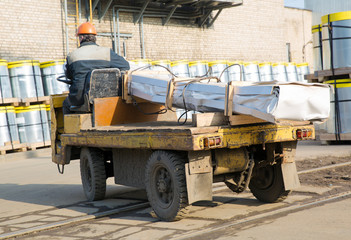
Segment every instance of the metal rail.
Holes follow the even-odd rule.
[[[5,239],[12,238],[24,235],[51,229],[71,224],[103,217],[124,212],[140,209],[144,208],[149,207],[149,203],[147,202],[145,203],[139,203],[128,206],[115,209],[103,212],[101,212],[84,216],[72,218],[70,219],[56,222],[35,227],[25,229],[13,232],[2,234],[0,236],[0,240]]]
[[[260,214],[249,217],[244,218],[237,221],[226,223],[216,227],[209,227],[205,229],[197,231],[193,231],[187,234],[186,233],[179,237],[171,238],[173,240],[177,240],[188,239],[205,234],[236,226],[238,225],[255,221],[280,214],[295,211],[299,211],[299,210],[325,203],[346,197],[351,196],[351,191],[350,191],[339,194],[333,195],[311,202],[298,204],[286,207]]]

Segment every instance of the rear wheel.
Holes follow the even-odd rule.
[[[147,163],[145,175],[145,181],[147,194],[149,202],[155,213],[159,218],[165,221],[173,221],[182,219],[186,214],[188,210],[187,208],[188,204],[186,183],[185,174],[184,160],[176,154],[174,153],[163,151],[155,151],[150,157]]]
[[[106,173],[104,160],[103,153],[97,149],[89,148],[82,148],[80,156],[80,164],[81,178],[84,192],[88,201],[93,201],[100,200],[104,199],[106,190]]]
[[[267,165],[263,167],[260,167],[256,169],[254,168],[253,176],[250,181],[249,187],[254,196],[259,200],[263,202],[273,203],[283,201],[288,195],[292,191],[285,191],[281,168],[281,164],[275,164],[273,165]]]

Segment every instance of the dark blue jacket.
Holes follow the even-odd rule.
[[[85,42],[87,43],[82,43],[80,47],[72,52],[67,56],[67,64],[66,77],[72,80],[72,84],[71,84],[68,97],[71,105],[76,106],[81,106],[84,102],[83,93],[84,95],[84,88],[87,75],[94,69],[111,68],[118,68],[122,71],[125,70],[129,70],[129,63],[122,57],[118,55],[109,48],[98,46],[97,44],[90,42]]]

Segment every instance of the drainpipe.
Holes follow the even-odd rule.
[[[114,29],[113,33],[115,52],[116,52],[120,55],[121,53],[120,38],[119,17],[119,12],[138,13],[140,12],[140,8],[136,7],[125,8],[125,6],[118,5],[114,5],[112,9],[113,13],[113,29]],[[145,58],[144,31],[143,33],[143,17],[167,17],[168,14],[164,12],[155,10],[149,10],[144,12],[141,17],[139,24],[141,44],[140,42],[141,50],[142,59],[143,58]],[[183,19],[196,18],[200,16],[201,15],[195,14],[197,15],[189,16],[173,16],[174,18]]]
[[[142,59],[145,59],[145,53],[144,38],[143,22],[143,14],[140,19],[139,25],[140,29],[140,33],[141,37],[140,35],[141,43],[141,51]]]
[[[119,12],[126,12],[133,13],[137,13],[140,11],[137,9],[132,9],[118,8],[118,6],[113,6],[113,22],[114,30],[113,35],[115,43],[115,50],[120,56],[121,52],[120,36],[119,19]],[[143,20],[140,21],[140,26],[141,42],[142,58],[145,58],[144,43],[144,34],[142,28],[143,30]],[[117,45],[116,47],[116,41],[118,44],[118,46]],[[117,50],[117,46],[118,47],[118,51]],[[117,8],[117,10],[114,9]]]
[[[69,42],[68,33],[68,21],[67,14],[68,14],[67,10],[68,12],[67,7],[67,0],[64,0],[64,4],[65,16],[65,23],[66,39],[66,56],[69,52],[69,45],[68,40]]]

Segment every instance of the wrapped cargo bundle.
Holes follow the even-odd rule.
[[[128,73],[128,94],[132,96],[138,97],[154,103],[163,104],[168,108],[174,107],[203,112],[222,112],[231,107],[233,113],[250,115],[274,123],[280,120],[309,121],[323,121],[329,117],[330,86],[323,84],[296,83],[280,82],[267,82],[255,83],[243,82],[217,83],[212,81],[208,78],[178,78],[166,72],[144,71],[137,71]],[[228,92],[232,88],[232,99]]]

